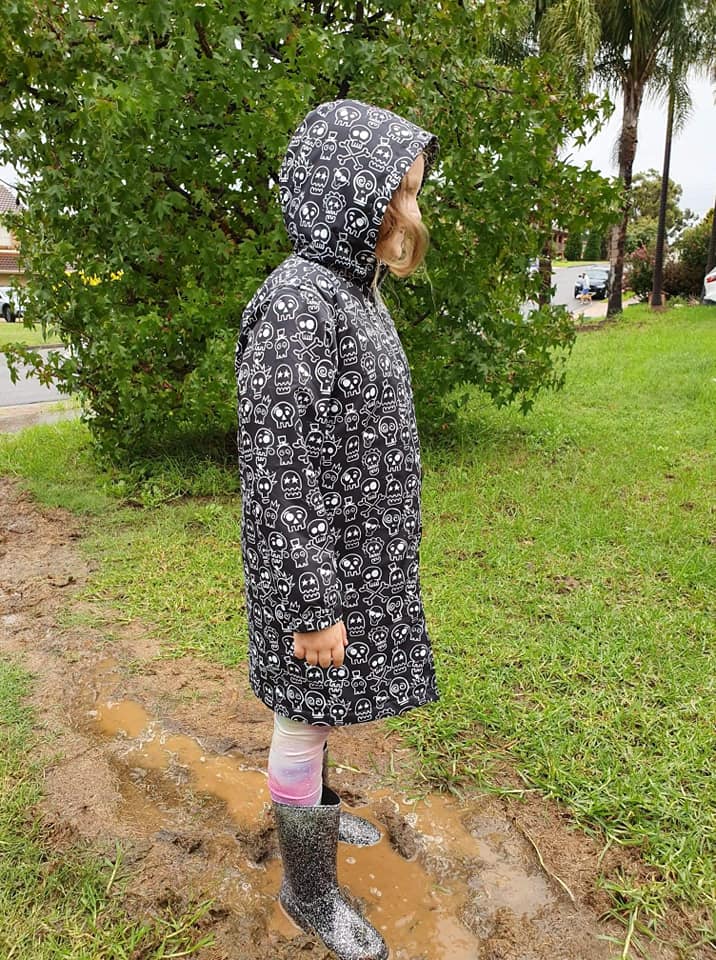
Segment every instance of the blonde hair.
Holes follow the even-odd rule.
[[[377,258],[388,265],[390,272],[399,277],[404,278],[415,272],[424,260],[429,244],[429,233],[422,221],[408,211],[404,203],[406,192],[402,180],[386,208],[385,214],[379,230],[375,251]],[[386,240],[397,230],[404,229],[403,249],[400,257],[396,258],[381,254],[381,250]]]

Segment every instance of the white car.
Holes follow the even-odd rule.
[[[707,273],[704,280],[703,303],[716,304],[716,266]]]
[[[22,317],[22,310],[19,304],[17,293],[12,287],[0,287],[0,314],[6,322],[15,322],[17,318]]]

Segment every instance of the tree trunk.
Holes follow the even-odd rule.
[[[709,247],[706,270],[707,274],[716,264],[716,201],[715,199],[712,215],[712,224]]]
[[[622,311],[622,285],[626,236],[630,211],[632,174],[637,145],[637,131],[643,88],[629,79],[625,84],[623,90],[623,112],[622,127],[619,142],[619,175],[625,191],[621,220],[612,230],[610,255],[611,265],[611,284],[607,315],[612,316]]]
[[[553,252],[553,236],[551,233],[545,243],[539,259],[539,270],[541,283],[538,301],[540,306],[550,305],[552,296],[552,278],[553,270],[552,266]],[[537,0],[536,7],[536,16],[541,18],[541,0]],[[558,148],[555,146],[553,153],[554,160],[557,161],[558,155]]]
[[[540,289],[538,301],[540,306],[548,305],[551,303],[552,269],[552,244],[550,239],[545,244],[539,259]]]
[[[651,307],[656,310],[663,306],[662,298],[664,253],[666,226],[666,212],[668,192],[675,103],[673,87],[669,96],[668,114],[663,166],[654,265],[651,301]]]

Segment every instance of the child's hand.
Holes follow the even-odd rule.
[[[309,665],[319,665],[324,668],[331,666],[341,666],[344,661],[344,650],[348,643],[346,630],[342,619],[331,626],[322,630],[305,633],[294,632],[294,656],[298,659],[305,659]]]

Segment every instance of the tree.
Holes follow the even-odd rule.
[[[11,364],[22,358],[45,378],[80,395],[98,451],[126,457],[189,438],[196,447],[211,433],[230,447],[235,441],[235,386],[232,360],[241,309],[266,275],[291,251],[277,199],[277,170],[290,135],[311,106],[337,96],[352,96],[402,111],[439,135],[442,149],[439,167],[425,188],[422,205],[434,247],[426,270],[409,282],[386,280],[385,291],[414,369],[418,412],[425,430],[446,422],[462,399],[460,384],[478,384],[499,404],[516,402],[527,411],[540,390],[561,387],[575,330],[566,310],[546,304],[525,318],[520,305],[536,296],[538,283],[525,268],[534,250],[545,247],[554,221],[576,231],[608,208],[613,192],[602,176],[555,160],[554,143],[592,132],[604,108],[597,96],[565,89],[560,59],[528,57],[517,68],[495,64],[487,54],[488,40],[513,13],[505,7],[494,13],[460,3],[422,6],[392,0],[374,12],[348,2],[195,4],[192,0],[150,4],[119,0],[88,12],[81,0],[16,0],[0,9],[0,159],[25,171],[18,187],[26,208],[12,219],[30,279],[25,307],[27,321],[54,322],[70,356],[4,348]]]
[[[672,140],[684,120],[690,105],[687,83],[687,74],[690,69],[716,69],[716,13],[711,3],[705,18],[698,23],[698,28],[685,36],[673,54],[671,75],[668,86],[667,124],[661,184],[651,303],[653,309],[662,307],[662,289],[664,281],[664,265],[668,190]]]
[[[625,252],[628,254],[633,253],[638,247],[647,247],[653,250],[656,244],[656,239],[658,228],[658,223],[657,219],[648,217],[642,217],[634,223],[629,225],[625,246]]]
[[[584,260],[599,260],[601,256],[602,236],[600,232],[592,229],[588,233],[584,251]]]
[[[667,124],[665,147],[659,202],[657,232],[656,237],[651,299],[651,305],[654,310],[662,307],[663,269],[664,261],[667,209],[670,163],[675,113],[675,90],[672,85],[669,94]]]
[[[593,0],[529,0],[511,6],[515,16],[508,30],[502,29],[491,37],[489,50],[498,62],[517,66],[526,58],[537,55],[550,54],[558,56],[562,62],[564,82],[573,88],[575,95],[582,95],[588,84],[600,35],[599,23]],[[543,305],[551,301],[553,244],[551,232],[542,249],[538,260],[541,283],[539,301]],[[558,157],[559,143],[554,146],[554,160]],[[567,259],[580,259],[572,256],[565,254]]]
[[[708,269],[709,252],[712,233],[713,211],[708,211],[704,217],[695,225],[686,229],[677,242],[678,261],[682,269],[688,276],[692,295],[696,296],[700,295],[703,284],[703,279]]]
[[[564,255],[566,260],[577,261],[582,259],[583,236],[581,232],[572,232],[566,240]]]
[[[715,201],[713,210],[711,212],[711,227],[709,243],[707,257],[706,270],[707,274],[716,264],[716,203]]]
[[[662,181],[662,174],[653,167],[646,171],[635,175],[632,182],[631,199],[629,219],[630,224],[637,224],[643,219],[658,221]],[[693,221],[697,216],[689,209],[682,210],[680,203],[683,193],[683,187],[669,177],[668,181],[666,211],[666,229],[672,238]]]
[[[619,176],[624,188],[620,222],[613,229],[610,256],[613,274],[608,309],[609,317],[622,311],[622,286],[626,237],[630,211],[630,196],[640,110],[646,92],[661,94],[678,85],[680,92],[676,102],[677,111],[685,109],[688,103],[688,90],[684,78],[690,63],[688,52],[693,49],[693,37],[700,37],[707,27],[706,35],[711,37],[712,4],[707,0],[628,0],[624,2],[612,0],[596,0],[601,24],[601,46],[595,65],[595,74],[607,88],[621,95],[623,111],[618,147]]]

